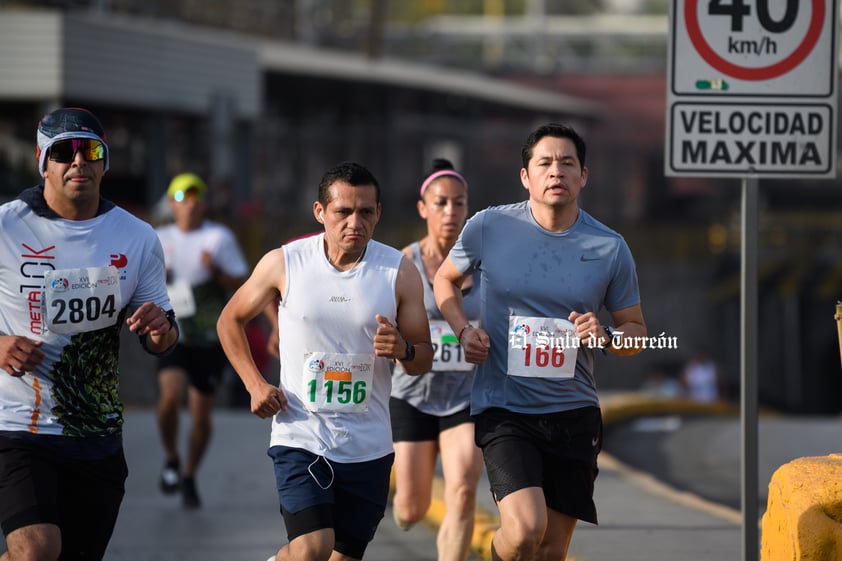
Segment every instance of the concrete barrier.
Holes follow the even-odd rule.
[[[761,561],[837,561],[842,558],[842,454],[832,454],[828,456],[798,458],[778,468],[770,479],[767,508],[762,518]]]

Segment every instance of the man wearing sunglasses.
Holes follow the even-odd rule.
[[[163,252],[153,228],[101,196],[100,183],[109,165],[109,152],[102,126],[93,114],[82,108],[62,108],[46,114],[38,124],[36,154],[43,183],[22,192],[17,199],[0,206],[0,372],[0,522],[9,550],[0,559],[102,560],[122,501],[127,470],[122,444],[122,404],[118,395],[119,332],[124,321],[150,354],[168,353],[180,337],[167,296]]]

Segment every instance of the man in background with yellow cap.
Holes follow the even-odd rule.
[[[194,479],[196,471],[209,443],[211,434],[211,413],[214,393],[228,364],[217,337],[215,326],[219,314],[231,293],[238,288],[248,274],[248,266],[233,234],[226,226],[206,219],[206,184],[197,174],[183,173],[173,177],[168,189],[168,198],[175,222],[156,229],[164,250],[168,291],[179,322],[182,338],[171,354],[158,358],[159,399],[157,409],[157,419],[165,457],[165,464],[161,474],[160,487],[165,494],[181,493],[184,507],[193,509],[201,506]],[[192,421],[185,464],[181,465],[177,444],[179,418],[185,392]]]

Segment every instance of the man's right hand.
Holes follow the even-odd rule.
[[[250,402],[251,412],[261,418],[269,418],[282,411],[286,411],[287,407],[287,400],[283,391],[278,387],[268,383],[263,383],[255,390],[250,392],[251,400]]]
[[[463,331],[460,342],[464,351],[466,361],[473,364],[482,364],[487,358],[490,346],[490,340],[487,333],[481,328],[471,326]]]
[[[43,352],[40,348],[43,342],[34,340],[23,336],[0,336],[0,367],[7,371],[10,375],[18,377],[33,370],[43,362],[45,356]]]

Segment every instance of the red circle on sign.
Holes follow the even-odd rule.
[[[685,23],[689,37],[700,56],[714,68],[734,78],[746,80],[766,80],[778,77],[793,69],[805,59],[815,46],[820,37],[824,21],[825,11],[824,0],[812,0],[813,12],[809,27],[805,36],[797,48],[786,58],[772,65],[757,68],[740,66],[727,61],[715,52],[706,42],[700,28],[697,11],[698,0],[685,0]]]

